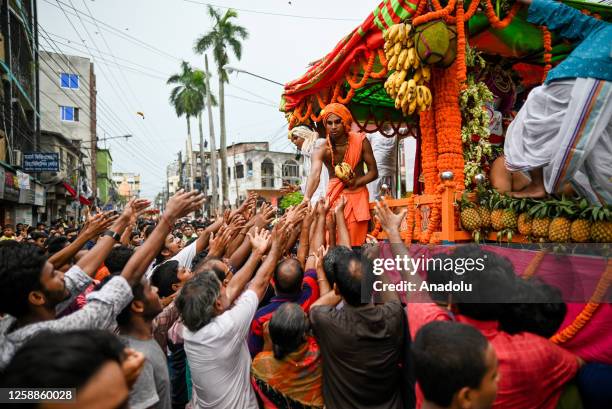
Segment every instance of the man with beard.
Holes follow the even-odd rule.
[[[312,160],[312,169],[308,180],[304,199],[309,201],[318,185],[323,164],[325,164],[330,176],[326,195],[329,200],[332,209],[343,195],[346,199],[346,204],[344,208],[344,215],[349,232],[352,246],[360,246],[365,243],[370,218],[369,203],[369,195],[366,185],[379,177],[375,158],[370,143],[364,134],[351,131],[353,120],[351,113],[344,105],[337,103],[327,104],[322,113],[322,120],[326,129],[327,147],[316,152]],[[343,166],[346,170],[342,172],[337,171],[337,165]],[[350,172],[345,171],[350,167]],[[364,166],[367,166],[367,173]]]
[[[140,281],[146,267],[157,253],[175,221],[201,205],[204,198],[196,193],[179,191],[170,200],[161,221],[143,246],[130,259],[120,275],[114,277],[100,290],[90,294],[87,303],[82,309],[57,320],[56,314],[62,311],[91,283],[91,279],[127,226],[131,217],[147,207],[150,202],[140,199],[131,201],[126,207],[122,215],[115,220],[109,231],[105,232],[93,249],[89,251],[65,274],[55,269],[39,247],[29,244],[21,244],[10,242],[0,245],[0,313],[7,314],[0,322],[0,369],[4,367],[19,348],[29,339],[43,330],[62,331],[84,329],[106,329],[112,326],[118,313],[128,304],[132,297],[131,287]]]
[[[120,335],[127,347],[142,353],[146,359],[143,370],[130,392],[129,401],[130,407],[134,409],[149,408],[172,409],[171,400],[169,371],[164,353],[153,337],[153,320],[163,309],[156,287],[151,286],[148,280],[144,279],[132,287],[134,297],[131,303],[126,306],[117,317]]]

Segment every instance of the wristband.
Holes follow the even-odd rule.
[[[121,235],[111,230],[107,230],[101,235],[104,236],[108,236],[114,239],[115,242],[120,242],[121,236]]]

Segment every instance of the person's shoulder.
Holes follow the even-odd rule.
[[[339,310],[336,309],[335,306],[323,305],[318,306],[311,306],[309,313],[310,318],[313,324],[318,323],[325,321],[333,320],[338,313]]]

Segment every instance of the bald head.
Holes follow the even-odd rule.
[[[274,274],[274,277],[276,292],[278,294],[292,295],[299,294],[302,288],[303,272],[302,268],[298,260],[294,259],[286,259],[277,264]]]

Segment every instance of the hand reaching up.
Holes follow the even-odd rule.
[[[261,255],[265,254],[268,248],[268,243],[270,239],[270,234],[268,230],[255,227],[254,231],[251,233],[250,231],[247,235],[251,243],[252,251],[260,254]]]
[[[233,233],[232,229],[224,225],[218,232],[216,236],[211,232],[209,250],[208,256],[220,258],[225,252]]]
[[[130,221],[134,218],[138,217],[139,213],[140,213],[150,206],[151,202],[146,199],[131,199],[125,207],[121,217],[125,217],[126,219]]]
[[[402,211],[398,214],[393,213],[386,203],[382,203],[378,201],[376,201],[375,216],[379,221],[382,227],[388,234],[392,232],[399,232],[400,226],[406,215],[408,209],[402,209]]]
[[[196,210],[201,208],[204,202],[205,196],[195,191],[186,192],[182,189],[172,196],[168,202],[163,216],[168,217],[172,225],[176,219],[183,217]]]
[[[89,219],[89,221],[85,227],[83,233],[88,239],[92,239],[98,236],[108,229],[119,217],[118,215],[114,215],[110,212],[106,212],[102,213],[99,213]]]

